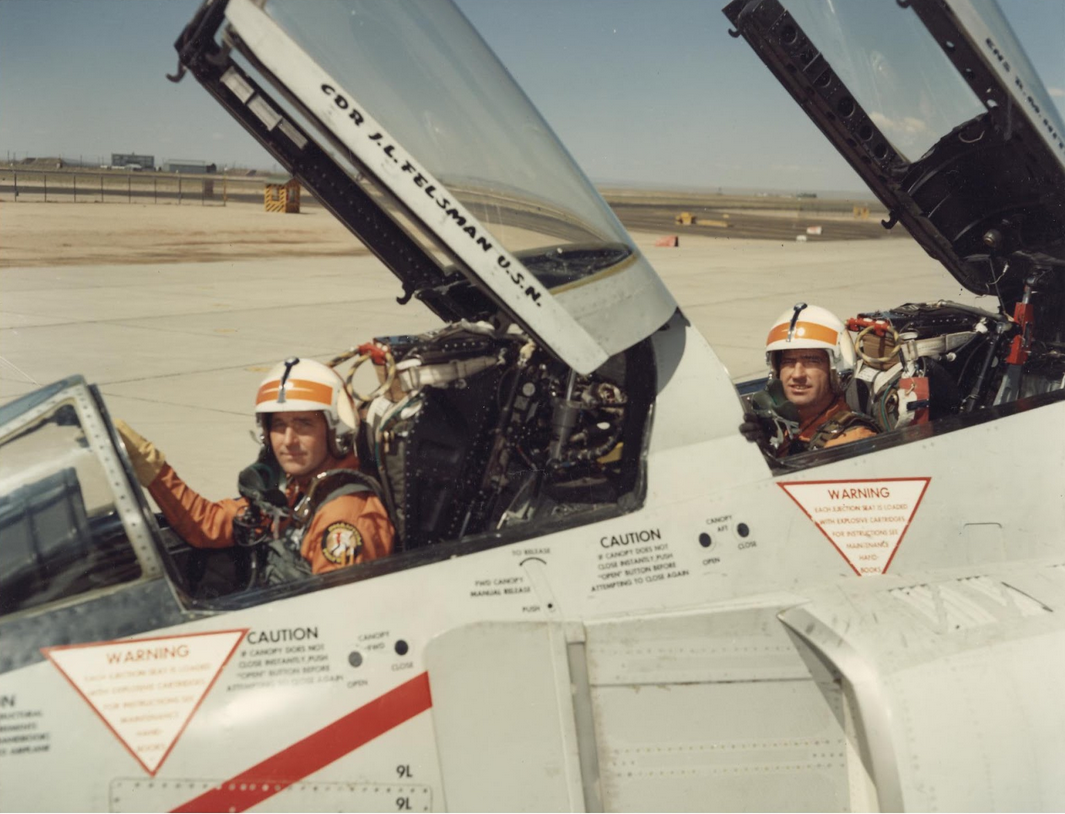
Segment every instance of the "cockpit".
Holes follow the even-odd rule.
[[[875,418],[884,434],[845,454],[901,443],[1042,404],[1065,384],[1065,132],[1057,109],[1000,12],[993,5],[909,3],[857,7],[772,0],[734,1],[723,10],[740,36],[889,210],[885,228],[903,227],[971,293],[989,298],[984,309],[947,301],[906,303],[846,316],[859,361],[847,398],[850,406]],[[740,393],[758,392],[760,383],[740,384]],[[796,458],[788,466],[811,465]]]

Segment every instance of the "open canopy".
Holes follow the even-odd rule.
[[[183,64],[401,278],[409,295],[417,295],[445,319],[477,319],[501,310],[577,371],[586,373],[663,325],[677,305],[626,232],[517,85],[455,6],[439,1],[388,3],[359,0],[313,4],[288,0],[216,0],[205,5],[178,44]]]
[[[1065,127],[1046,89],[995,3],[986,0],[912,0],[908,2],[801,2],[797,0],[734,0],[723,11],[777,78],[891,212],[892,221],[898,221],[970,291],[998,296],[1006,308],[1021,298],[1026,281],[1035,273],[1042,291],[1053,290],[1050,300],[1060,300],[1065,287]],[[1058,335],[1065,326],[1065,310],[1058,306],[1052,317]]]

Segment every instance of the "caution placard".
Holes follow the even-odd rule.
[[[858,575],[881,574],[886,572],[919,506],[930,481],[927,477],[915,478],[794,482],[778,484],[813,521]]]
[[[55,665],[149,774],[156,773],[247,631],[228,630],[207,633],[45,648],[41,651]]]

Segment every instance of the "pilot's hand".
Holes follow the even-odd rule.
[[[121,419],[117,419],[113,423],[122,440],[139,482],[143,486],[147,487],[154,481],[166,462],[164,454],[149,441],[140,435]]]
[[[745,412],[743,421],[739,426],[740,433],[750,442],[755,443],[763,447],[767,446],[769,441],[770,435],[765,419],[761,418],[753,412]]]

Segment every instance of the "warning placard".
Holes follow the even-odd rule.
[[[904,536],[930,482],[930,477],[917,478],[796,482],[778,484],[814,522],[858,575],[881,574],[886,572]]]
[[[207,633],[45,648],[41,651],[56,666],[150,775],[156,773],[247,631],[228,630]]]

